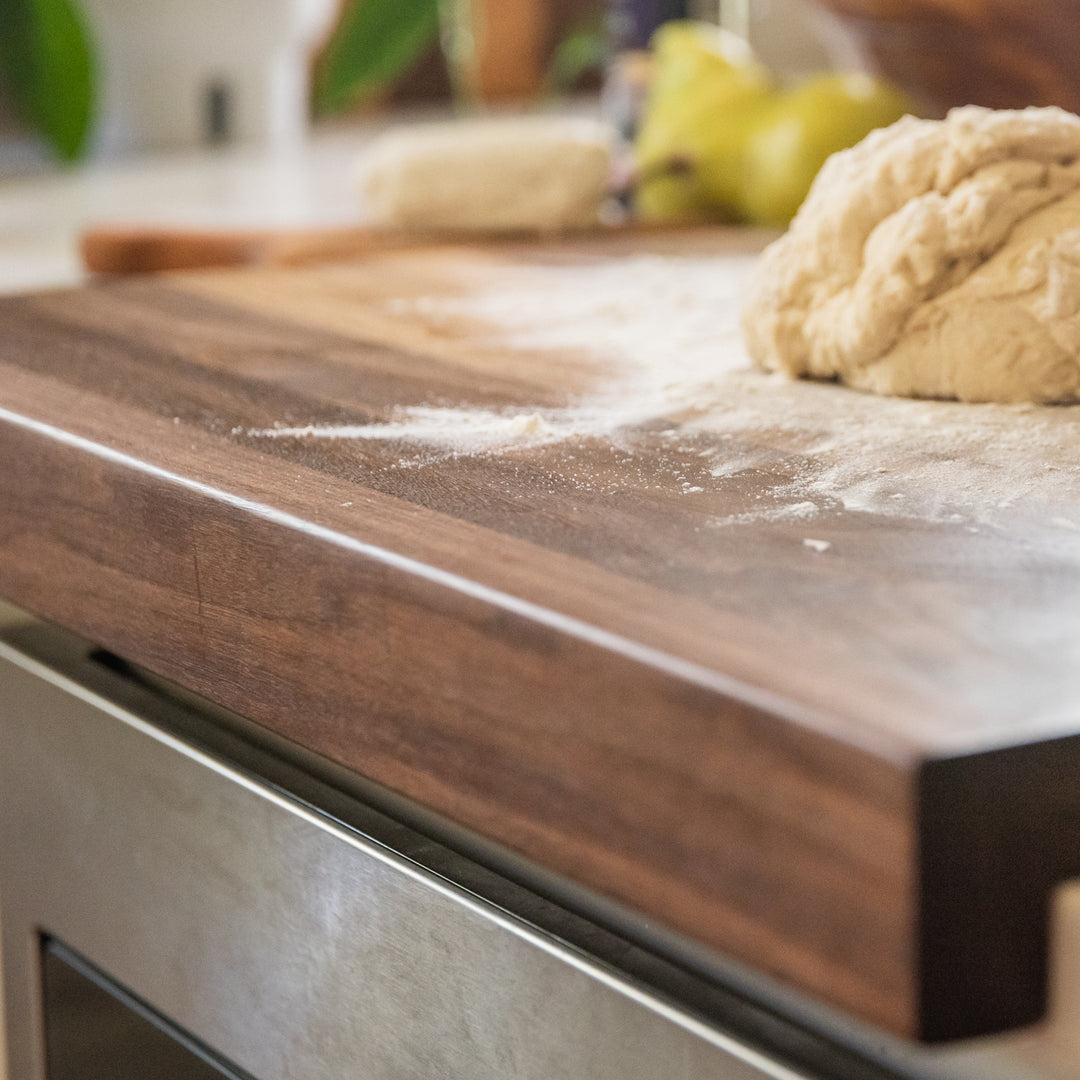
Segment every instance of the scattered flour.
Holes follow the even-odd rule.
[[[411,441],[461,454],[484,453],[581,437],[604,436],[658,418],[698,412],[714,393],[726,361],[731,371],[749,364],[741,347],[737,319],[724,313],[736,313],[754,257],[700,258],[646,256],[601,265],[525,267],[506,272],[500,285],[463,297],[427,297],[390,301],[386,306],[392,313],[444,328],[466,320],[491,328],[476,344],[531,353],[571,352],[603,362],[610,371],[606,388],[563,409],[491,410],[426,406],[398,408],[387,422],[362,425],[281,425],[247,432],[249,436]]]
[[[446,409],[430,407],[409,407],[396,410],[392,421],[362,425],[308,425],[297,427],[277,426],[247,433],[251,435],[273,438],[293,437],[325,439],[390,440],[413,440],[448,449],[455,449],[464,444],[473,452],[487,451],[514,445],[536,445],[565,438],[565,434],[538,412],[518,413],[498,413],[485,410]]]
[[[754,256],[674,257],[647,256],[603,263],[521,267],[506,273],[499,283],[468,295],[401,300],[390,304],[392,311],[443,328],[465,320],[489,327],[480,343],[534,354],[576,355],[606,373],[600,389],[562,409],[491,410],[420,407],[397,409],[385,423],[335,427],[276,427],[248,434],[259,436],[383,440],[416,444],[418,463],[427,447],[458,455],[512,452],[514,448],[589,438],[609,439],[628,452],[665,437],[664,452],[698,462],[693,478],[677,475],[677,487],[689,498],[706,499],[752,473],[767,480],[768,499],[746,512],[715,516],[714,526],[781,520],[805,521],[836,508],[879,515],[964,523],[972,531],[1036,504],[1051,510],[1069,499],[1080,499],[1080,408],[1051,408],[1026,405],[979,405],[881,398],[826,384],[799,382],[753,370],[742,345],[738,314]],[[657,434],[660,419],[669,430]]]

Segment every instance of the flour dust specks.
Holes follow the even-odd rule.
[[[454,450],[466,446],[477,452],[497,449],[511,444],[537,445],[564,437],[558,427],[538,412],[498,412],[475,409],[450,409],[431,407],[404,407],[393,411],[393,418],[386,422],[357,425],[327,425],[279,426],[247,432],[249,435],[268,438],[304,438],[334,440],[419,441],[436,447]]]

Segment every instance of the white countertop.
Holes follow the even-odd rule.
[[[353,160],[380,125],[319,132],[289,154],[241,147],[175,153],[113,161],[97,161],[62,170],[20,161],[5,177],[0,157],[0,294],[73,285],[85,280],[76,245],[81,231],[91,225],[120,224],[172,225],[193,228],[333,225],[360,221],[360,206],[352,184]]]

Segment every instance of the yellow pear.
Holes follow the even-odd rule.
[[[741,181],[735,203],[740,216],[756,224],[781,226],[787,224],[799,209],[823,163],[834,153],[856,144],[876,128],[888,126],[913,110],[911,101],[889,83],[864,73],[831,73],[813,77],[777,98],[758,116],[744,146]]]
[[[741,39],[708,24],[682,20],[665,24],[655,35],[652,84],[634,149],[640,178],[634,205],[639,216],[651,220],[707,219],[730,214],[741,176],[741,153],[752,119],[774,93],[770,76]]]

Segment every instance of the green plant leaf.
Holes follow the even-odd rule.
[[[439,0],[351,0],[329,41],[315,75],[312,104],[317,115],[340,111],[362,98],[385,88],[407,70],[439,37]]]
[[[552,90],[563,94],[574,89],[584,76],[591,72],[602,69],[608,54],[608,38],[604,23],[600,20],[593,19],[576,26],[556,47],[548,71],[548,82]]]
[[[84,21],[71,0],[0,0],[0,73],[9,87],[17,110],[47,141],[62,160],[74,160],[83,152],[91,126],[96,102],[96,72],[92,47]]]

